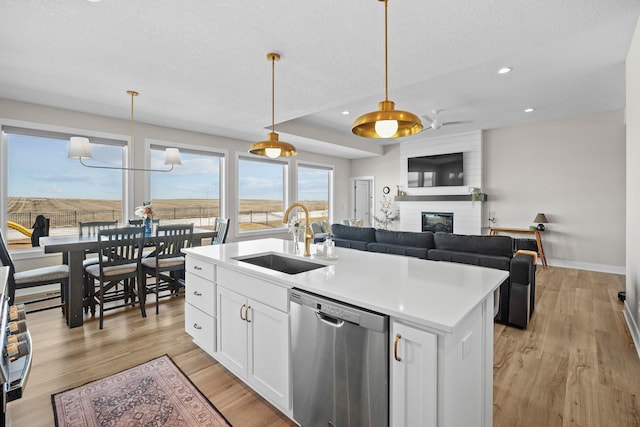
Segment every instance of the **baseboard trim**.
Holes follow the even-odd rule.
[[[577,261],[555,261],[557,260],[551,261],[548,260],[548,265],[558,267],[569,268],[592,271],[615,274],[620,274],[622,275],[626,274],[626,270],[625,266],[620,266],[601,264],[579,262]],[[540,268],[540,258],[538,258],[538,265]]]
[[[631,335],[639,358],[640,358],[640,332],[636,323],[632,315],[625,300],[625,307],[623,312]]]

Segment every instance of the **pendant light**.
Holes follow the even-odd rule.
[[[384,2],[385,10],[385,100],[379,103],[379,110],[367,113],[356,119],[352,128],[352,132],[356,135],[368,138],[397,138],[412,135],[420,132],[423,128],[422,124],[418,116],[413,113],[394,109],[395,103],[388,99],[388,0],[378,0]]]
[[[272,62],[272,129],[268,136],[267,140],[254,143],[249,150],[250,153],[273,158],[289,156],[293,156],[297,154],[295,147],[288,143],[280,141],[279,142],[278,135],[275,131],[274,120],[274,111],[275,85],[274,81],[275,65],[275,61],[280,60],[280,55],[277,53],[267,53],[267,59]]]
[[[155,169],[133,168],[105,166],[92,165],[84,163],[82,159],[92,159],[91,147],[89,139],[85,137],[71,137],[70,140],[68,155],[69,158],[78,159],[83,166],[91,168],[140,171],[159,172],[168,172],[174,169],[174,165],[182,165],[178,148],[165,148],[165,160],[163,164],[171,166],[169,169]],[[130,142],[131,150],[133,150],[135,137],[134,134],[134,97],[139,95],[137,91],[130,90],[126,92],[131,96],[130,134]]]

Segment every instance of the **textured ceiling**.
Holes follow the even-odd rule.
[[[351,135],[351,124],[358,115],[375,110],[384,96],[384,4],[376,0],[245,0],[241,1],[107,0],[95,3],[84,0],[0,0],[0,53],[0,97],[126,119],[129,115],[128,88],[141,92],[135,103],[136,121],[225,136],[252,142],[265,139],[271,120],[271,66],[265,55],[273,50],[282,56],[275,69],[276,88],[275,103],[276,130],[282,139],[303,150],[356,158],[382,153],[382,144],[399,141],[369,140]],[[493,128],[624,108],[624,62],[640,9],[639,0],[482,0],[389,0],[389,97],[401,109],[423,115],[439,108],[441,121],[472,121],[431,130],[400,141],[469,130]],[[509,75],[496,74],[501,66],[514,67]],[[522,112],[528,106],[537,108],[532,114]]]

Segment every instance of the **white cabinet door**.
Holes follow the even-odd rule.
[[[432,427],[437,426],[437,336],[428,332],[396,322],[392,322],[390,341],[391,372],[390,409],[391,427],[403,427],[407,426]]]
[[[216,358],[225,366],[242,378],[246,378],[247,372],[247,323],[243,318],[246,314],[247,306],[245,297],[218,285],[217,299],[218,305],[217,338],[217,347]]]
[[[247,303],[249,307],[247,318],[247,322],[249,326],[248,337],[248,381],[260,392],[286,410],[290,410],[289,373],[289,318],[287,314],[254,300],[249,299]]]

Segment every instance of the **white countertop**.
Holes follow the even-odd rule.
[[[292,255],[293,243],[287,240],[273,239],[256,240],[190,248],[183,251],[188,255],[242,272],[258,278],[281,284],[286,287],[294,287],[432,328],[447,333],[452,332],[471,310],[479,304],[508,277],[508,272],[500,270],[456,263],[431,261],[405,256],[374,253],[352,249],[336,248],[338,259],[330,260],[314,256],[315,249],[312,244],[311,257],[302,257],[303,244],[299,255]],[[233,258],[272,252],[327,265],[322,268],[292,275],[253,265]]]

